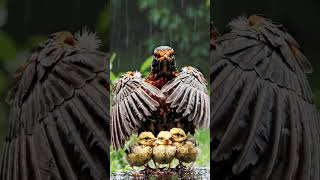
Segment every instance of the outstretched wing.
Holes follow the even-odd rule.
[[[20,74],[19,80],[9,95],[10,108],[9,131],[6,140],[0,167],[0,179],[32,179],[36,180],[45,179],[65,180],[82,179],[104,179],[108,177],[109,141],[110,134],[108,130],[109,107],[109,93],[106,88],[108,84],[106,79],[107,71],[107,55],[98,51],[83,49],[72,46],[57,45],[51,38],[45,45],[41,47],[33,54]]]
[[[181,117],[187,117],[188,120],[194,123],[195,126],[199,128],[202,127],[209,127],[209,102],[210,100],[207,92],[206,81],[201,72],[194,68],[190,66],[183,68],[181,73],[177,77],[166,84],[161,90],[165,94],[167,98],[166,103],[170,104],[170,107],[174,109],[176,113],[181,114]]]
[[[153,112],[157,111],[157,107],[159,107],[158,99],[159,100],[164,98],[163,93],[158,89],[150,84],[145,82],[141,77],[141,74],[138,72],[128,72],[119,80],[115,86],[113,93],[113,100],[111,117],[112,119],[111,127],[112,133],[111,141],[114,148],[118,149],[124,146],[125,142],[133,133],[137,133],[142,123],[146,121],[148,117],[152,116]]]
[[[221,179],[245,173],[249,179],[319,179],[320,147],[319,135],[320,131],[319,120],[316,109],[312,100],[312,94],[305,73],[311,71],[311,66],[306,58],[302,54],[297,43],[284,29],[282,25],[274,23],[270,20],[257,16],[252,16],[248,18],[242,17],[230,23],[230,32],[218,39],[216,49],[210,57],[211,65],[211,124],[213,152],[212,158],[216,163],[212,163],[216,173],[216,178]]]

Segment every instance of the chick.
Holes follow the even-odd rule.
[[[169,168],[170,168],[170,164],[174,158],[175,156],[176,151],[176,147],[172,145],[171,135],[169,131],[162,131],[158,134],[157,139],[157,140],[153,149],[153,159],[155,163],[164,164],[169,164]]]
[[[138,144],[136,144],[130,147],[125,151],[126,155],[126,158],[129,164],[132,168],[135,166],[143,166],[147,164],[152,158],[152,149],[154,142],[156,139],[154,135],[150,132],[141,132],[138,138]]]
[[[172,136],[173,145],[175,145],[177,150],[175,158],[177,158],[180,162],[180,166],[182,162],[186,163],[190,163],[196,161],[197,158],[200,150],[199,149],[195,141],[188,138],[184,130],[180,128],[172,128],[170,131],[170,132]]]

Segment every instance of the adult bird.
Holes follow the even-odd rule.
[[[7,97],[10,105],[9,126],[0,168],[0,179],[25,179],[40,180],[44,179],[67,180],[81,179],[96,180],[104,179],[108,177],[109,142],[110,134],[108,130],[109,108],[108,110],[109,98],[108,83],[106,78],[107,74],[107,54],[99,51],[100,41],[95,34],[85,30],[78,34],[74,35],[69,32],[59,32],[51,35],[48,41],[41,45],[37,49],[20,69],[17,75],[17,81]]]
[[[305,74],[312,71],[311,65],[307,59],[302,53],[298,44],[282,25],[262,16],[254,15],[248,17],[240,17],[232,21],[227,32],[215,41],[216,46],[211,49],[210,61],[211,65],[210,69],[211,95],[211,122],[212,152],[211,156],[213,161],[212,166],[214,178],[218,180],[223,179],[266,179],[275,180],[286,179],[290,180],[303,179],[313,180],[320,179],[319,173],[320,159],[320,127],[316,108],[312,99],[312,93]]]
[[[176,67],[174,52],[173,48],[166,46],[161,46],[154,49],[153,60],[150,73],[144,80],[139,72],[127,72],[116,84],[113,90],[112,121],[111,126],[112,135],[111,139],[113,147],[116,149],[122,148],[126,140],[134,133],[139,133],[145,131],[151,131],[156,137],[160,131],[168,131],[174,127],[179,127],[192,134],[193,134],[196,128],[208,127],[209,123],[209,97],[207,93],[206,82],[201,72],[191,66],[185,67],[179,73]]]

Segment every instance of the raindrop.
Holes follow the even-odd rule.
[[[126,48],[130,47],[129,46],[129,24],[128,9],[128,1],[126,0],[125,3],[125,7],[126,15],[125,20],[126,18]]]
[[[193,26],[194,24],[193,29],[196,33],[197,31],[197,15],[194,19],[194,23]]]
[[[184,0],[179,1],[181,2],[181,7],[183,10],[184,6]]]

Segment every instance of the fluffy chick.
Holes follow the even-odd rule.
[[[184,130],[180,128],[172,128],[170,131],[170,132],[172,136],[173,145],[175,145],[177,150],[176,152],[176,156],[175,156],[180,162],[189,163],[196,161],[197,158],[200,150],[199,149],[195,141],[188,138]]]
[[[147,164],[152,158],[152,149],[154,142],[156,139],[154,135],[150,132],[141,132],[138,138],[138,144],[136,144],[130,147],[125,151],[126,155],[126,158],[128,162],[131,167],[138,166],[143,166]]]
[[[164,164],[169,164],[169,168],[170,168],[170,164],[173,159],[174,159],[176,151],[176,147],[172,145],[171,134],[169,131],[162,131],[158,134],[157,139],[155,145],[153,149],[153,159],[155,163]]]

